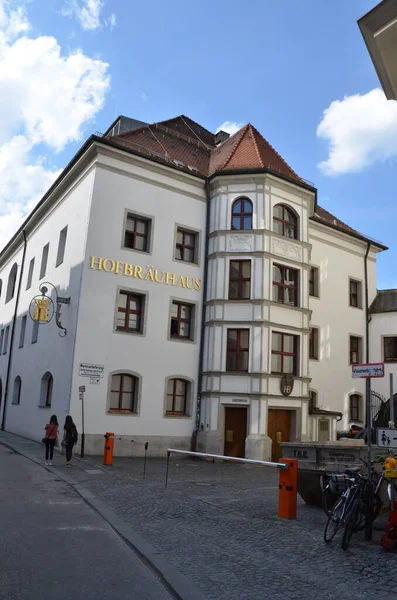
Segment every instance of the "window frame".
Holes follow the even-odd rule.
[[[55,266],[56,268],[61,265],[64,261],[65,252],[67,239],[68,230],[68,226],[66,226],[60,231],[59,235],[57,252],[56,259],[56,264]]]
[[[355,393],[349,394],[349,421],[361,422],[363,421],[362,416],[363,407],[362,402],[362,395],[356,392]],[[352,405],[352,401],[353,397],[357,399],[357,406],[353,407]],[[354,416],[353,411],[357,411],[357,417]]]
[[[132,290],[127,289],[123,287],[118,287],[116,291],[115,316],[115,320],[114,331],[118,333],[144,335],[144,331],[146,311],[147,294]],[[125,326],[129,321],[129,315],[134,314],[139,315],[139,326],[137,329],[133,329],[127,326],[121,327],[117,323],[119,313],[125,314],[124,321]],[[131,310],[129,307],[129,301],[130,297],[134,297],[139,298],[140,306],[139,310]],[[127,295],[126,309],[120,309],[118,302],[119,295]]]
[[[397,336],[383,336],[382,339],[383,358],[383,362],[389,364],[396,363],[397,361]],[[394,346],[393,351],[393,356],[395,356],[391,359],[387,359],[386,356],[386,352],[385,345],[387,340],[392,340],[393,346]]]
[[[199,244],[200,240],[199,236],[200,232],[196,230],[190,228],[181,224],[176,224],[175,228],[174,245],[173,260],[179,263],[184,262],[184,263],[198,265],[199,261]],[[184,248],[188,249],[193,250],[193,260],[187,260],[184,256]],[[192,246],[185,244],[185,235],[189,235],[194,236],[194,245]],[[177,247],[182,247],[182,258],[178,258],[176,255]],[[178,233],[182,233],[183,237],[182,244],[178,242]]]
[[[281,371],[273,371],[272,366],[270,370],[271,374],[278,375],[285,375],[283,374],[292,375],[298,378],[299,352],[299,336],[294,334],[287,333],[274,330],[272,331],[271,350],[271,360],[273,355],[281,356]],[[293,356],[293,369],[292,373],[284,373],[284,356]],[[284,352],[284,338],[288,336],[293,338],[294,342],[294,347],[293,352]],[[280,351],[276,350],[273,350],[273,334],[278,334],[282,336],[282,348]]]
[[[44,408],[51,408],[52,402],[53,388],[54,380],[52,374],[48,371],[41,377],[40,398],[40,402],[39,407]]]
[[[293,208],[283,203],[279,203],[273,206],[272,215],[273,219],[272,224],[272,231],[278,235],[280,235],[285,238],[289,239],[300,240],[299,229],[299,217]],[[279,234],[274,228],[274,221],[282,222],[282,229],[283,233]],[[294,237],[286,236],[286,226],[293,226],[294,230]],[[277,207],[282,207],[283,211],[283,217],[281,218],[275,216],[275,211],[273,210]],[[289,211],[294,217],[296,221],[290,221],[285,218],[285,211]]]
[[[14,297],[15,295],[16,283],[18,275],[18,264],[15,262],[12,266],[9,273],[8,277],[7,286],[6,292],[5,303],[6,304],[11,301]]]
[[[353,308],[363,309],[362,308],[362,282],[358,280],[351,278],[349,278],[349,306]],[[356,292],[352,291],[352,285],[357,285]],[[357,298],[357,303],[356,305],[353,301],[354,296],[355,297]]]
[[[195,336],[194,337],[195,323],[195,315],[196,305],[179,299],[171,298],[169,326],[168,337],[170,340],[193,341]],[[189,326],[188,335],[172,334],[172,324],[175,320],[178,324],[178,332],[180,332],[181,323],[188,323]],[[182,318],[181,314],[182,310],[182,307],[187,307],[189,310],[189,319]],[[178,308],[177,317],[173,317],[172,312],[172,308],[175,304]]]
[[[27,315],[22,315],[21,322],[20,332],[19,343],[19,348],[23,348],[25,343],[26,331],[27,319]]]
[[[7,354],[8,350],[9,335],[10,331],[10,327],[8,324],[4,329],[5,333],[4,334],[4,341],[2,350],[2,354],[5,355]]]
[[[309,297],[318,298],[319,298],[319,268],[315,266],[310,266],[309,273],[308,285],[309,293]],[[313,293],[311,293],[311,285],[313,288]],[[311,274],[312,276],[312,271],[314,275],[314,276],[312,280]]]
[[[39,329],[40,325],[37,321],[33,321],[32,333],[31,344],[33,344],[37,343],[39,335]]]
[[[109,373],[109,383],[108,392],[107,413],[109,415],[131,415],[135,416],[139,415],[140,380],[140,376],[136,373],[124,370],[122,371],[116,371]],[[122,398],[124,377],[130,377],[133,381],[133,389],[132,396],[133,410],[129,410],[120,408],[122,405]],[[118,409],[112,408],[111,409],[112,393],[119,393]],[[116,377],[120,375],[120,390],[113,389],[113,377]]]
[[[21,398],[21,394],[22,380],[20,376],[19,375],[14,378],[14,379],[12,402],[13,405],[20,405]],[[18,391],[16,390],[16,386],[18,382]]]
[[[349,335],[349,363],[350,365],[354,365],[361,364],[362,362],[362,342],[363,338],[359,336],[353,335]],[[352,340],[358,340],[357,349],[352,349]],[[354,352],[356,352],[358,356],[358,360],[354,362],[353,362],[352,358],[354,358],[352,356]]]
[[[251,199],[245,196],[241,196],[233,200],[231,207],[231,231],[253,231],[253,203]],[[250,217],[251,221],[251,228],[244,228],[244,219]],[[233,222],[234,218],[239,218],[240,222],[240,228],[233,228]],[[242,202],[240,211],[235,213],[235,206],[238,202]],[[251,210],[250,212],[245,212],[245,202],[249,203]]]
[[[46,275],[48,263],[49,251],[50,247],[50,243],[49,242],[43,246],[42,253],[40,268],[39,276],[39,280],[43,279]]]
[[[309,359],[312,360],[319,360],[319,329],[320,328],[312,326],[310,331],[309,338]]]
[[[31,259],[29,263],[29,267],[26,285],[26,290],[30,289],[31,288],[34,270],[35,262],[35,257],[31,258]]]
[[[308,393],[309,399],[308,406],[309,414],[312,414],[313,409],[316,409],[318,406],[318,393],[314,390],[309,388]]]
[[[229,262],[229,279],[228,300],[247,300],[251,299],[251,288],[252,266],[252,259],[231,259]],[[232,263],[238,263],[238,277],[232,279]],[[231,297],[231,285],[237,282],[238,288],[237,297]],[[248,281],[249,283],[249,293],[247,297],[246,297],[241,293],[244,288],[244,284]],[[243,273],[244,269],[244,265],[249,262],[249,277],[244,277]]]
[[[294,268],[284,265],[277,263],[273,263],[272,268],[272,301],[278,304],[282,304],[286,306],[299,307],[300,305],[299,299],[300,285],[300,273],[299,269]],[[296,285],[289,285],[284,282],[286,278],[285,274],[287,270],[295,272],[296,276]],[[283,292],[283,301],[274,300],[273,293],[275,287],[282,288]],[[295,300],[294,304],[286,302],[287,290],[295,290]],[[282,281],[280,282],[275,281],[274,276],[274,269],[276,268],[280,269],[282,277],[281,276]]]
[[[165,397],[164,416],[166,417],[191,418],[190,401],[191,395],[193,382],[185,377],[178,375],[174,375],[166,378],[165,387]],[[182,382],[185,384],[184,405],[184,411],[175,411],[175,406],[176,398],[181,397],[181,395],[175,394],[177,382]],[[172,410],[167,410],[168,403],[168,399],[171,395],[172,399]],[[168,394],[168,386],[171,381],[173,382],[173,387],[172,394]]]
[[[250,350],[250,328],[227,328],[226,345],[226,372],[249,372]],[[230,332],[237,332],[236,344],[236,348],[230,348],[229,342]],[[236,368],[228,368],[228,359],[230,354],[236,354]],[[240,345],[241,333],[244,332],[248,332],[248,341],[247,346],[241,347]],[[241,361],[240,355],[247,352],[247,368],[240,368]]]
[[[126,209],[125,212],[123,226],[121,245],[122,250],[126,250],[134,252],[138,252],[143,254],[148,255],[152,254],[152,244],[153,236],[154,220],[153,216],[148,215],[144,214],[134,211]],[[127,231],[127,226],[128,218],[132,218],[146,223],[147,227],[146,234],[146,249],[144,250],[126,245],[126,236],[128,229]],[[132,234],[136,235],[135,228]],[[145,237],[140,234],[136,234],[140,237]],[[134,244],[135,242],[135,236],[134,238]],[[134,226],[136,229],[136,224]]]

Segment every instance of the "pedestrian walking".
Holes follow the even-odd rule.
[[[51,466],[52,466],[54,447],[58,436],[59,428],[58,421],[56,415],[52,415],[49,423],[46,424],[45,429],[45,436],[42,441],[44,442],[46,448],[45,453],[45,464]]]
[[[75,444],[76,444],[78,440],[78,436],[77,429],[70,415],[68,415],[65,420],[64,429],[63,445],[64,445],[66,453],[66,459],[67,467],[70,467],[72,455],[73,448]]]

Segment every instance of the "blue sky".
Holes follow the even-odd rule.
[[[288,0],[208,1],[187,3],[180,0],[137,2],[129,0],[46,0],[46,11],[41,0],[0,2],[0,84],[10,100],[0,100],[0,109],[10,126],[0,126],[0,172],[6,173],[6,183],[0,183],[0,243],[5,240],[90,133],[104,131],[119,113],[152,123],[184,113],[213,131],[226,121],[243,124],[250,122],[263,134],[299,175],[315,183],[320,204],[356,229],[391,247],[378,258],[378,288],[397,287],[396,261],[397,247],[394,243],[394,203],[397,157],[397,102],[386,102],[356,21],[376,4],[376,0]]]

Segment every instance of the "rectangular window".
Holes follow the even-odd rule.
[[[384,337],[383,340],[384,358],[384,362],[397,362],[397,337]]]
[[[40,270],[40,277],[38,278],[42,279],[46,274],[49,250],[49,243],[44,246],[42,253],[41,265]]]
[[[273,301],[294,306],[298,306],[298,283],[299,271],[280,265],[275,264],[273,267]]]
[[[19,348],[22,348],[24,345],[25,335],[26,329],[27,317],[25,314],[22,318],[21,323],[20,337],[19,344]]]
[[[318,284],[319,276],[319,272],[318,268],[312,267],[310,268],[309,277],[309,295],[314,297],[318,297],[319,295]]]
[[[0,354],[2,354],[2,352],[4,337],[5,330],[4,327],[1,331],[0,336]]]
[[[68,227],[66,226],[60,233],[57,254],[56,263],[56,267],[63,263],[64,259],[65,248],[66,244],[67,234]]]
[[[187,262],[193,263],[197,263],[197,241],[198,237],[197,233],[187,230],[177,227],[177,234],[175,252],[175,259]]]
[[[309,414],[312,414],[313,410],[317,408],[317,393],[312,390],[309,390]]]
[[[34,268],[35,258],[30,259],[28,275],[27,279],[26,290],[31,288],[32,281]]]
[[[290,374],[297,375],[298,355],[298,336],[276,332],[273,332],[272,337],[272,351],[271,372],[275,374]]]
[[[248,371],[249,355],[249,329],[227,329],[227,347],[226,370],[229,371]]]
[[[229,280],[229,299],[250,299],[251,277],[251,260],[240,260],[234,261],[230,261]]]
[[[171,313],[170,336],[173,337],[185,339],[193,339],[193,328],[194,306],[189,304],[173,301],[171,308]]]
[[[169,379],[167,385],[166,412],[167,415],[187,415],[187,405],[189,385],[190,385],[188,381],[180,379]]]
[[[319,330],[316,328],[312,328],[310,333],[309,342],[309,358],[312,359],[318,359],[319,354],[318,350],[319,344]]]
[[[350,306],[360,308],[362,307],[362,300],[361,302],[362,294],[362,286],[361,282],[360,282],[350,279],[349,282],[349,290]]]
[[[357,394],[352,394],[349,398],[349,420],[352,421],[361,421],[361,397]]]
[[[111,394],[110,399],[109,412],[130,413],[137,413],[137,401],[138,379],[135,377],[128,374],[118,374],[112,376],[111,383]]]
[[[8,346],[9,335],[9,331],[10,327],[8,325],[5,329],[5,336],[4,341],[3,354],[7,354]]]
[[[126,291],[120,290],[117,297],[117,317],[116,327],[117,331],[122,331],[136,333],[142,333],[143,329],[144,296],[142,295]]]
[[[32,344],[37,342],[38,338],[39,330],[39,323],[35,321],[33,323],[32,336],[31,344],[32,342]]]
[[[128,214],[126,224],[124,238],[124,247],[145,252],[149,252],[149,241],[151,221],[148,219],[131,214]]]
[[[350,336],[350,364],[361,364],[362,360],[361,359],[361,355],[362,339],[358,337],[352,336]]]

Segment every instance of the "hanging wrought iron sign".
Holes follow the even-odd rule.
[[[67,331],[60,321],[61,315],[61,304],[70,304],[70,297],[68,298],[59,297],[55,286],[52,283],[46,282],[41,284],[39,288],[41,295],[38,295],[33,298],[30,304],[29,313],[32,320],[39,324],[46,324],[50,322],[55,314],[55,321],[57,326],[63,331],[58,334],[62,337],[66,336]],[[49,295],[47,295],[48,290],[48,286],[50,286],[54,289],[56,298],[56,309],[53,301]]]

